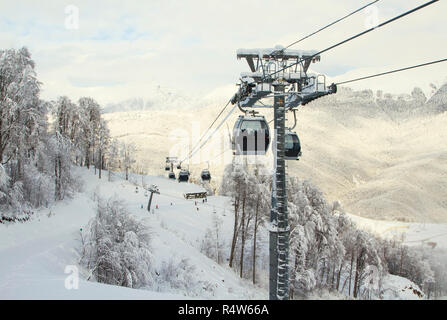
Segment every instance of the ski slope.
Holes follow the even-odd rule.
[[[358,227],[371,232],[383,238],[396,238],[405,244],[410,246],[417,245],[424,245],[439,248],[447,249],[447,224],[443,223],[436,224],[432,223],[409,223],[394,221],[374,220],[350,214],[347,215],[355,222]]]
[[[117,177],[111,182],[107,182],[107,171],[101,180],[93,174],[93,170],[78,168],[85,182],[85,190],[70,200],[65,200],[48,209],[43,209],[35,213],[31,221],[23,224],[0,225],[0,299],[238,299],[266,299],[268,295],[265,289],[252,286],[249,281],[242,280],[224,264],[220,265],[208,258],[200,252],[200,244],[206,229],[211,226],[211,217],[214,209],[223,218],[222,235],[230,237],[231,215],[222,208],[227,205],[228,199],[221,197],[209,197],[207,204],[199,203],[195,206],[194,200],[186,200],[182,197],[184,192],[202,191],[201,187],[187,183],[180,183],[161,177],[146,177],[146,184],[158,184],[161,194],[154,196],[153,202],[154,213],[149,214],[146,209],[148,198],[141,189],[141,177],[132,176],[133,181],[125,181]],[[196,286],[206,284],[206,288],[192,287],[188,292],[165,287],[140,289],[139,290],[101,284],[85,280],[87,275],[80,269],[79,289],[65,289],[65,280],[68,275],[64,273],[66,266],[77,265],[79,257],[77,250],[80,245],[80,228],[85,228],[88,222],[95,214],[94,194],[104,197],[117,196],[125,200],[131,213],[140,218],[150,225],[152,232],[152,245],[154,256],[155,270],[161,267],[161,263],[176,262],[186,258],[194,268],[192,279],[200,279]],[[135,186],[140,183],[138,193]]]
[[[77,168],[84,181],[84,190],[73,198],[62,201],[50,208],[45,208],[36,212],[31,220],[27,222],[0,226],[0,299],[245,299],[268,299],[267,286],[268,274],[261,274],[260,284],[255,286],[249,281],[240,279],[235,271],[228,268],[226,263],[218,264],[201,253],[200,246],[206,230],[211,227],[213,211],[222,219],[221,236],[228,245],[231,239],[233,224],[232,208],[229,198],[220,196],[208,197],[207,203],[184,199],[183,193],[203,191],[202,187],[189,183],[179,183],[163,177],[131,175],[128,182],[118,175],[112,175],[112,182],[107,182],[107,171],[101,180],[90,170],[83,168]],[[95,214],[95,203],[94,198],[98,196],[106,198],[114,196],[125,200],[129,211],[149,225],[151,229],[155,269],[161,271],[162,265],[171,262],[175,264],[185,258],[193,269],[190,278],[195,279],[188,290],[165,285],[150,288],[136,289],[107,285],[85,280],[89,277],[85,270],[80,269],[79,288],[69,290],[64,287],[68,274],[64,273],[66,266],[79,265],[80,229],[85,228],[89,221]],[[390,235],[404,225],[408,242],[442,231],[445,225],[428,225],[373,220],[350,215],[360,228],[364,228],[384,236]],[[411,283],[406,279],[390,275],[390,282],[383,285],[391,292],[386,297],[390,299],[418,299],[405,289]],[[260,227],[259,232],[260,243],[258,249],[260,262],[264,270],[268,269],[267,253],[268,243],[267,229]],[[155,184],[159,187],[160,195],[154,195],[151,213],[146,210],[148,196],[141,187],[143,183],[148,185]],[[340,294],[325,293],[324,299],[341,299]],[[446,238],[439,237],[439,245],[446,246]]]

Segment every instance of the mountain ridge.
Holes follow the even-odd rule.
[[[299,161],[288,161],[288,173],[300,178],[312,180],[325,194],[330,201],[340,200],[349,212],[362,216],[393,220],[447,222],[447,203],[444,199],[447,192],[447,132],[447,113],[443,111],[442,104],[445,93],[443,85],[427,102],[421,91],[415,89],[411,94],[391,95],[369,90],[356,91],[348,88],[341,88],[337,94],[319,99],[299,109],[297,113],[298,120],[296,128],[301,140],[303,155]],[[139,161],[148,172],[164,175],[164,162],[166,155],[177,156],[182,160],[187,154],[187,150],[194,145],[218,113],[221,107],[212,96],[195,103],[196,108],[182,109],[159,108],[150,110],[110,113],[105,115],[113,136],[136,145]],[[216,187],[225,167],[232,159],[231,151],[224,151],[224,145],[228,146],[228,136],[231,132],[232,125],[238,116],[235,112],[221,128],[189,166],[193,178],[197,180],[201,170],[209,165]],[[269,167],[273,163],[270,149],[265,159]],[[270,109],[263,112],[269,122],[273,117]],[[289,117],[288,125],[293,120]]]

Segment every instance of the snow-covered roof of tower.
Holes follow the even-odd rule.
[[[278,51],[282,51],[280,55],[284,57],[297,58],[305,57],[309,57],[313,56],[319,52],[315,50],[302,50],[286,49],[278,46],[274,48],[266,48],[260,49],[262,48],[248,49],[237,49],[237,58],[252,57],[260,57],[264,58],[273,56],[273,55],[278,53]]]

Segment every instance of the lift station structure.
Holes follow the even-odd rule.
[[[338,92],[336,84],[326,85],[326,76],[308,72],[311,64],[320,61],[320,56],[314,51],[292,50],[278,46],[274,48],[260,49],[238,49],[237,58],[246,60],[251,71],[241,73],[239,89],[230,102],[237,105],[244,115],[239,121],[256,117],[255,108],[273,108],[274,114],[274,127],[272,149],[274,160],[272,191],[272,207],[270,215],[269,235],[269,254],[270,258],[269,275],[269,299],[274,300],[286,300],[289,296],[289,230],[287,206],[286,171],[285,160],[289,159],[286,155],[286,138],[289,131],[285,125],[287,111],[295,112],[298,107],[321,97]],[[259,149],[256,144],[268,140],[263,136],[250,137],[250,133],[236,126],[235,127],[233,140],[238,135],[246,135],[244,145],[240,146],[237,141],[233,141],[234,154],[246,155],[251,153],[238,153],[236,149],[243,150],[255,150],[254,154],[263,154],[256,151],[262,151],[262,145]],[[294,113],[295,124],[296,126],[296,117]]]

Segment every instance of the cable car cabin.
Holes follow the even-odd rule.
[[[239,117],[235,124],[233,131],[233,135],[232,148],[235,155],[265,155],[270,143],[270,136],[268,124],[263,116],[239,116]]]
[[[205,170],[207,169],[203,170],[201,173],[201,177],[202,181],[209,181],[211,180],[211,176],[209,170]]]
[[[185,170],[183,170],[179,173],[178,177],[178,181],[181,182],[188,182],[189,178],[189,172]]]
[[[170,171],[170,169],[171,169],[169,165],[166,165],[165,167],[165,171]]]
[[[175,173],[174,172],[170,172],[168,176],[170,178],[168,179],[172,179],[175,180],[176,178]]]
[[[287,131],[285,137],[285,159],[288,160],[298,160],[301,155],[301,147],[299,138],[297,134],[298,133]]]

